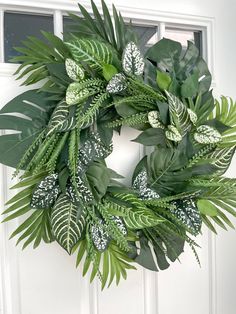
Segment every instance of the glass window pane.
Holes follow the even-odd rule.
[[[29,14],[10,12],[5,12],[4,17],[4,48],[5,62],[7,62],[13,57],[14,57],[20,54],[14,50],[14,46],[15,47],[21,46],[21,42],[26,39],[27,36],[35,36],[42,39],[43,37],[40,30],[48,31],[49,32],[53,32],[53,15],[45,15]]]
[[[187,47],[187,42],[190,41],[194,43],[198,48],[200,52],[201,55],[202,53],[202,48],[201,41],[202,43],[201,36],[201,32],[199,31],[185,30],[181,29],[167,28],[165,32],[165,36],[163,37],[170,39],[180,42],[185,50]]]
[[[156,43],[157,37],[156,35],[157,31],[157,27],[155,26],[140,26],[134,25],[133,28],[136,33],[137,33],[138,37],[140,40],[140,48],[143,53],[145,53],[148,47]]]

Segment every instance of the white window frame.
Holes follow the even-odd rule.
[[[117,5],[117,8],[127,20],[132,19],[134,24],[156,26],[158,27],[157,40],[159,40],[165,36],[165,29],[169,27],[174,27],[186,30],[201,31],[202,35],[202,51],[203,57],[207,62],[212,75],[213,81],[212,85],[215,87],[215,77],[214,66],[215,62],[214,49],[215,46],[214,37],[215,22],[214,18],[193,15],[165,12],[152,9],[143,9]],[[61,0],[9,0],[0,0],[0,77],[5,76],[12,76],[18,65],[3,62],[4,58],[4,33],[3,29],[4,23],[4,11],[9,11],[48,14],[52,14],[54,18],[54,34],[62,38],[63,30],[63,16],[67,15],[67,12],[78,12],[78,6],[71,1]],[[0,291],[2,287],[7,290],[5,295],[0,295],[0,302],[4,301],[0,310],[0,314],[21,314],[19,305],[17,313],[12,310],[11,303],[19,301],[14,298],[15,295],[19,295],[20,291],[17,291],[18,287],[6,287],[6,283],[8,279],[16,274],[11,268],[6,258],[3,265],[0,265]],[[157,300],[158,288],[157,277],[144,270],[143,275],[144,303],[144,314],[158,313],[158,304],[152,300]],[[215,238],[209,231],[208,235],[209,241],[209,269],[210,313],[216,313],[216,303],[215,248]],[[87,310],[85,314],[98,314],[98,289],[96,283],[90,286],[87,282],[85,289],[88,293],[85,306]],[[90,1],[80,1],[90,13],[91,12]],[[6,242],[8,237],[7,232],[4,236],[5,250],[2,254],[7,254]]]

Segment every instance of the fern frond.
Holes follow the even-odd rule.
[[[64,147],[66,142],[69,135],[69,133],[64,133],[62,137],[61,136],[59,140],[55,147],[51,155],[49,160],[46,165],[46,169],[47,169],[49,173],[51,173],[55,170],[56,164],[56,162],[61,152]]]
[[[13,174],[13,178],[17,176],[18,175],[20,170],[21,170],[25,167],[27,162],[29,162],[29,159],[35,150],[36,150],[40,143],[43,139],[45,135],[46,131],[45,129],[44,129],[33,142],[30,146],[26,151],[22,158],[17,166],[17,167]]]
[[[98,112],[100,108],[101,107],[102,107],[104,103],[110,96],[108,93],[105,93],[95,96],[93,100],[89,106],[85,111],[84,113],[79,116],[77,121],[77,125],[81,127],[84,127],[93,123],[94,119]]]
[[[109,122],[105,125],[109,128],[114,128],[118,126],[125,125],[129,126],[131,127],[136,125],[139,124],[147,123],[148,121],[147,117],[147,113],[137,113],[139,114],[135,114],[131,116],[130,116],[115,120],[116,121]]]

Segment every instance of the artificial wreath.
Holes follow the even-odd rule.
[[[116,280],[117,285],[121,277],[126,278],[128,269],[135,269],[134,262],[154,271],[166,269],[183,251],[185,242],[191,247],[197,259],[195,238],[201,231],[203,223],[214,232],[216,224],[224,228],[233,226],[226,214],[236,215],[236,180],[224,177],[234,154],[236,142],[236,104],[230,99],[223,96],[219,102],[213,98],[211,87],[211,75],[206,64],[195,45],[190,42],[184,52],[179,42],[163,39],[147,49],[144,55],[140,52],[138,39],[131,24],[127,24],[113,6],[113,21],[105,3],[102,0],[102,12],[91,2],[92,14],[88,13],[83,6],[79,5],[81,16],[70,14],[74,21],[64,42],[51,33],[42,32],[46,40],[29,37],[17,51],[21,54],[12,60],[21,64],[17,71],[19,79],[25,77],[24,86],[43,81],[40,88],[25,92],[7,103],[0,111],[0,129],[15,131],[0,136],[0,162],[16,169],[14,173],[20,180],[12,189],[21,189],[7,204],[8,208],[3,212],[5,222],[24,215],[25,219],[13,233],[11,237],[19,236],[17,243],[23,242],[23,249],[32,243],[35,249],[42,241],[48,243],[55,241],[70,254],[77,253],[77,267],[83,260],[83,276],[90,270],[91,281],[98,275],[103,288]],[[153,148],[137,165],[132,176],[132,186],[122,184],[121,176],[106,166],[106,157],[112,153],[112,134],[120,131],[123,124],[141,131],[134,141]]]

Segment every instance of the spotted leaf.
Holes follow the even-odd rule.
[[[162,123],[160,121],[160,115],[158,111],[150,111],[148,114],[148,120],[149,124],[153,127],[151,128],[161,128],[163,129],[164,127]]]
[[[169,125],[168,128],[169,129],[165,131],[165,134],[167,138],[168,139],[175,142],[178,142],[182,140],[182,136],[176,127],[172,126],[174,125]]]
[[[130,75],[134,74],[135,75],[140,75],[143,73],[145,64],[144,61],[143,57],[140,51],[134,42],[129,42],[131,43],[128,43],[124,50],[122,58],[122,63],[123,69],[126,74]]]
[[[198,143],[203,144],[213,144],[218,143],[222,140],[222,136],[221,135],[217,130],[210,126],[206,125],[203,125],[199,126],[194,134],[194,138]]]
[[[76,81],[76,80],[80,81],[84,79],[85,75],[83,68],[74,61],[73,59],[67,58],[65,62],[66,70],[67,74],[72,80]]]
[[[51,218],[52,231],[58,243],[70,254],[71,254],[72,249],[77,242],[81,237],[83,231],[86,224],[86,215],[85,211],[74,204],[67,195],[63,194],[59,198],[52,209]]]
[[[123,91],[127,88],[127,84],[125,75],[121,73],[117,73],[119,74],[114,75],[110,81],[109,82],[106,88],[106,91],[111,94],[115,94],[119,93]]]
[[[79,82],[74,82],[69,85],[66,92],[66,102],[68,106],[78,104],[86,100],[89,94],[89,90],[87,89],[86,88],[81,90],[81,87]]]
[[[171,204],[175,206],[175,209],[171,209],[170,211],[184,224],[193,235],[197,235],[200,231],[202,222],[201,217],[199,210],[197,206],[192,198],[187,198],[189,199],[181,199],[171,202]]]
[[[94,244],[98,251],[102,252],[106,250],[108,246],[111,239],[110,238],[106,230],[106,228],[102,219],[101,220],[100,218],[99,223],[96,223],[92,224],[91,229],[91,234],[92,240]]]
[[[137,175],[133,182],[133,188],[137,191],[140,198],[145,200],[156,199],[160,197],[160,195],[152,189],[148,187],[147,182],[148,178],[147,173],[148,172],[144,169]]]
[[[30,205],[32,209],[50,209],[54,204],[60,192],[60,189],[58,183],[58,174],[54,173],[44,178],[37,186],[33,193]]]
[[[194,125],[196,125],[196,123],[198,119],[197,114],[192,110],[188,108],[187,110],[189,114],[189,117],[191,121],[193,124]]]

